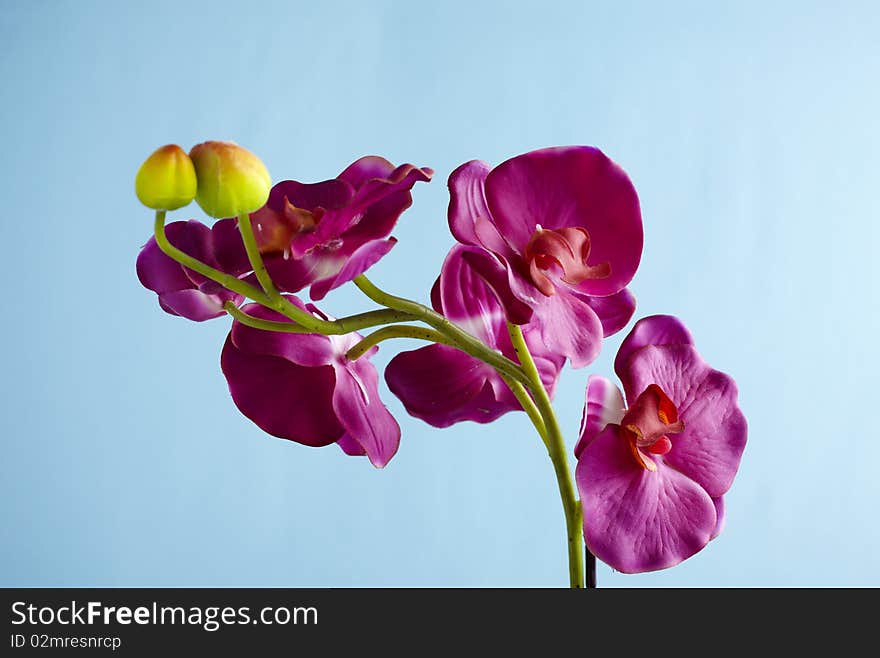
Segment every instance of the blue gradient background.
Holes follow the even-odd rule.
[[[880,585],[876,400],[880,151],[880,11],[874,3],[663,3],[412,3],[186,3],[6,2],[0,8],[0,52],[3,321],[0,585],[216,586],[557,586],[567,582],[562,515],[550,463],[522,413],[485,427],[464,424],[441,432],[409,418],[386,390],[384,398],[404,428],[401,452],[383,472],[333,449],[315,450],[265,436],[233,407],[218,364],[226,320],[197,325],[162,313],[134,276],[134,257],[150,233],[152,217],[133,197],[133,176],[142,159],[160,144],[231,138],[260,154],[275,178],[329,179],[356,157],[372,153],[436,168],[436,180],[415,190],[415,204],[398,225],[399,246],[370,273],[377,284],[424,301],[451,239],[445,223],[446,176],[458,163],[477,157],[494,163],[542,145],[597,144],[630,173],[642,199],[646,236],[643,264],[633,284],[641,315],[670,312],[686,319],[706,360],[736,377],[750,428],[749,444],[728,502],[727,530],[707,549],[676,569],[629,577],[600,566],[599,583],[607,586]],[[610,375],[618,334],[592,368],[564,373],[556,402],[573,447],[589,372]],[[327,308],[338,315],[370,307],[357,289],[332,294]],[[386,363],[400,343],[376,358]]]

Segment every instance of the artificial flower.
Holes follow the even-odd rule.
[[[349,455],[366,455],[374,466],[383,468],[398,450],[401,429],[380,398],[378,388],[378,373],[368,358],[378,350],[373,348],[355,362],[347,359],[346,354],[362,337],[355,333],[338,336],[286,333],[253,328],[235,321],[222,351],[221,366],[234,402],[242,413],[269,434],[309,446],[319,447],[336,443]],[[266,320],[285,321],[282,316],[257,304],[249,304],[242,309],[247,315]],[[286,297],[298,307],[323,319],[328,319],[312,305],[305,305],[293,295]]]
[[[626,402],[616,386],[599,376],[589,379],[580,438],[575,450],[578,460],[576,479],[582,502],[585,540],[590,551],[613,568],[628,574],[669,568],[694,555],[721,531],[724,516],[723,495],[730,489],[748,438],[746,421],[737,403],[737,388],[733,378],[708,366],[695,349],[690,333],[678,319],[670,316],[653,316],[640,320],[622,343],[614,365],[624,389]]]
[[[458,242],[484,248],[486,255],[473,261],[503,302],[509,319],[518,325],[530,322],[534,313],[548,347],[570,359],[573,367],[582,367],[593,361],[601,349],[602,338],[622,328],[632,315],[636,301],[625,288],[634,276],[641,257],[643,238],[639,201],[635,189],[625,172],[595,147],[575,146],[540,149],[510,159],[494,168],[482,161],[471,161],[456,169],[450,177],[449,225]],[[597,303],[605,312],[605,322],[596,311]]]
[[[430,181],[433,170],[406,164],[396,167],[382,157],[368,156],[355,161],[334,179],[309,184],[291,180],[280,182],[273,187],[265,206],[252,215],[255,237],[273,281],[281,291],[297,292],[309,286],[312,300],[320,300],[331,290],[365,272],[393,247],[397,240],[388,237],[400,216],[412,204],[411,189],[417,181]]]

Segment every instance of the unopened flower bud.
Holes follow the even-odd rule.
[[[146,206],[153,209],[170,211],[186,206],[193,200],[197,191],[197,182],[195,169],[190,158],[181,147],[171,144],[159,148],[146,159],[136,174],[135,189],[138,199]]]
[[[231,142],[209,141],[194,146],[189,153],[194,165],[198,182],[196,201],[208,215],[216,218],[231,217],[255,211],[265,204],[271,188],[271,181],[269,173],[260,159],[249,151]]]

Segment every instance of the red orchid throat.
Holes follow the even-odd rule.
[[[607,278],[611,272],[610,263],[604,262],[594,265],[587,264],[591,248],[591,241],[589,233],[586,229],[578,227],[570,227],[558,229],[543,229],[539,224],[526,246],[524,254],[532,282],[545,296],[552,296],[555,292],[555,284],[548,274],[552,273],[566,284],[576,285],[586,280]]]
[[[650,384],[639,396],[623,417],[621,424],[624,436],[628,441],[630,450],[635,461],[643,468],[650,471],[656,471],[657,467],[654,461],[647,455],[665,455],[672,449],[672,442],[668,435],[681,433],[684,429],[684,423],[679,419],[677,407],[658,385]]]
[[[307,233],[313,231],[326,212],[324,208],[318,207],[311,211],[296,206],[290,202],[285,195],[283,214],[286,221],[293,231],[294,234]]]
[[[266,206],[253,213],[251,217],[253,222],[259,250],[263,254],[287,252],[293,239],[298,235],[312,232],[322,219],[326,212],[324,208],[318,207],[311,211],[295,206],[285,196],[283,208],[279,211]]]

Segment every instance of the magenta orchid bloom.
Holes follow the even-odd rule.
[[[357,361],[349,361],[344,354],[362,338],[356,333],[339,336],[274,332],[249,327],[235,321],[223,349],[221,363],[233,400],[242,413],[269,434],[310,446],[324,446],[335,443],[349,455],[366,455],[374,466],[383,468],[398,450],[401,429],[379,397],[377,371],[367,358],[378,350],[374,347]],[[244,312],[261,319],[284,321],[282,316],[257,304],[243,307]],[[291,302],[323,319],[328,319],[312,305],[305,305],[294,296],[287,296]]]
[[[578,458],[576,478],[583,505],[585,542],[592,553],[612,567],[628,574],[672,567],[704,548],[721,530],[723,522],[723,495],[730,489],[748,438],[746,421],[737,404],[737,386],[731,377],[707,366],[694,347],[690,333],[679,320],[670,316],[653,316],[640,320],[622,343],[615,362],[615,370],[623,383],[628,409],[618,388],[602,377],[590,377],[580,438],[575,451]]]
[[[433,170],[406,164],[396,167],[382,157],[368,156],[355,161],[335,179],[309,184],[290,180],[280,182],[272,188],[266,205],[251,215],[256,239],[274,284],[283,291],[297,292],[309,286],[312,300],[322,299],[328,292],[362,274],[393,247],[397,240],[388,237],[400,216],[412,204],[411,189],[417,181],[430,181]]]
[[[637,193],[624,171],[596,148],[584,146],[546,148],[512,158],[492,169],[485,162],[470,161],[453,172],[449,180],[450,193],[449,225],[457,241],[485,249],[484,255],[470,258],[502,300],[511,322],[524,325],[536,314],[538,323],[544,330],[543,339],[548,348],[569,358],[573,367],[582,367],[593,361],[601,349],[601,338],[623,328],[631,316],[636,302],[626,288],[639,266],[643,241],[642,223]]]
[[[445,427],[466,420],[487,424],[509,411],[522,409],[507,385],[493,367],[455,348],[440,344],[435,344],[412,351],[403,352],[394,357],[386,368],[385,377],[391,391],[400,399],[410,414],[436,427]],[[467,261],[467,255],[479,250],[475,248],[456,245],[447,256],[431,294],[434,309],[459,325],[489,346],[512,359],[516,357],[506,326],[504,310],[492,290]],[[543,382],[552,396],[565,357],[546,352],[542,345],[540,333],[530,326],[525,326],[524,336],[534,358]]]
[[[242,297],[218,285],[170,258],[160,250],[154,238],[150,238],[139,254],[136,265],[137,274],[143,286],[157,293],[161,308],[171,314],[181,316],[196,321],[203,321],[224,315],[223,302],[231,300],[237,304],[242,301]],[[171,244],[193,257],[213,267],[237,276],[250,269],[240,236],[232,220],[221,220],[211,228],[194,220],[170,223],[166,228],[166,235]]]

